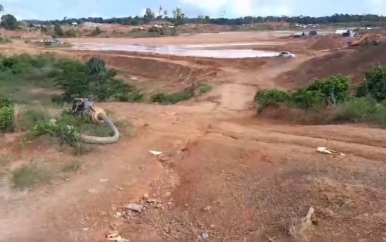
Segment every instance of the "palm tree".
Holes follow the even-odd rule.
[[[161,15],[163,9],[161,5],[159,7],[159,12],[158,16],[162,16]]]

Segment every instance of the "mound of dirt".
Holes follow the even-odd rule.
[[[276,84],[286,88],[293,89],[308,86],[314,78],[326,78],[332,75],[342,74],[351,77],[355,84],[361,83],[363,80],[362,72],[376,64],[381,64],[386,65],[386,56],[384,53],[386,46],[386,42],[379,44],[381,45],[354,49],[355,50],[343,50],[318,56],[301,64],[298,68],[285,73],[279,76],[276,80]]]
[[[173,80],[184,79],[189,78],[189,80],[196,77],[212,77],[217,75],[218,69],[213,67],[197,67],[180,64],[173,62],[169,62],[165,60],[148,58],[125,56],[114,55],[112,56],[106,56],[105,60],[107,65],[115,68],[125,70],[134,75],[144,77],[151,78],[155,78],[161,80]],[[88,54],[80,56],[82,60],[86,60],[92,57],[94,55],[86,55]]]
[[[324,37],[320,39],[312,45],[311,44],[310,49],[315,51],[322,50],[331,49],[335,49],[343,46],[338,42],[341,42],[336,40],[338,39],[335,39],[329,36],[330,37]]]

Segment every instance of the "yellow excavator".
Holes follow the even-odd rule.
[[[382,36],[381,34],[374,34],[369,33],[365,34],[358,40],[352,42],[347,44],[350,47],[354,47],[367,43],[379,43]]]

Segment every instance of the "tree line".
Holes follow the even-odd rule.
[[[282,22],[304,24],[324,24],[349,23],[359,23],[366,26],[382,25],[386,24],[386,16],[382,16],[373,14],[358,15],[346,14],[336,14],[329,16],[316,17],[306,16],[270,16],[262,17],[248,16],[237,18],[212,18],[209,16],[200,15],[196,17],[186,17],[181,8],[172,9],[172,15],[168,16],[168,11],[160,5],[157,13],[148,8],[146,10],[144,16],[132,16],[116,18],[89,17],[87,18],[68,18],[66,17],[61,20],[25,20],[23,21],[29,24],[54,25],[62,25],[75,23],[80,24],[86,22],[112,24],[119,24],[136,26],[148,23],[154,20],[170,22],[177,26],[186,23],[191,23],[195,24],[200,23],[205,24],[228,25],[244,25],[256,23],[275,22]],[[13,15],[7,14],[1,17],[3,27],[6,27],[4,25],[15,27],[15,23],[16,19]],[[4,12],[4,6],[0,4],[0,12]]]
[[[371,25],[375,23],[380,24],[386,24],[386,17],[372,14],[360,15],[339,14],[335,14],[331,16],[316,17],[306,16],[275,16],[259,17],[249,16],[237,18],[212,18],[209,16],[205,16],[201,15],[196,17],[189,17],[183,16],[180,19],[180,23],[183,18],[183,23],[192,23],[194,24],[199,23],[223,25],[243,25],[256,23],[273,22],[283,22],[305,24],[333,24],[338,23],[359,22]],[[74,22],[78,23],[78,24],[86,22],[101,23],[111,24],[136,25],[145,24],[153,20],[174,22],[177,15],[181,17],[181,12],[177,12],[182,10],[180,9],[173,10],[173,16],[168,16],[166,11],[164,10],[163,14],[157,15],[148,8],[144,16],[132,16],[117,18],[106,18],[106,19],[99,17],[77,18],[65,18],[61,20],[25,20],[25,22],[33,24],[43,24],[47,25],[54,24],[70,24]]]

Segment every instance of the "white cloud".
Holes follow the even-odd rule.
[[[213,17],[218,17],[224,11],[227,16],[239,16],[276,15],[285,15],[291,13],[291,4],[293,0],[182,0],[182,3],[188,6],[193,6],[198,8],[205,12]]]
[[[386,0],[369,0],[365,2],[370,8],[372,12],[372,13],[381,15],[384,14],[384,10],[386,9]]]

